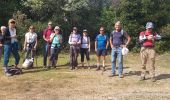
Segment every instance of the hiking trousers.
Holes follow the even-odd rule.
[[[141,57],[142,67],[142,71],[141,75],[143,78],[146,74],[146,67],[147,61],[149,63],[148,70],[149,68],[149,72],[152,78],[155,77],[155,55],[156,53],[154,47],[141,47],[140,55]]]
[[[72,66],[76,67],[78,64],[77,60],[79,51],[79,47],[77,46],[70,46],[70,64],[71,68]]]

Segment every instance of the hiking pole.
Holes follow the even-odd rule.
[[[37,60],[37,48],[35,51],[35,55],[36,67],[38,67]]]

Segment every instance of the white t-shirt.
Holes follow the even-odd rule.
[[[82,41],[81,45],[81,48],[89,48],[90,38],[86,36],[83,36],[82,39],[81,43]]]
[[[26,41],[27,43],[31,43],[35,42],[37,38],[37,34],[35,32],[33,33],[29,32],[25,34]]]
[[[10,28],[9,28],[10,36],[16,36],[16,29],[14,27],[13,30]],[[15,38],[11,38],[11,43],[17,42],[17,39]]]

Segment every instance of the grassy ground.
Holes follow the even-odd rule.
[[[0,76],[0,100],[170,100],[170,54],[158,55],[156,59],[156,73],[158,81],[154,83],[149,80],[143,82],[139,81],[140,69],[140,59],[138,54],[130,54],[124,57],[124,73],[125,77],[122,79],[118,78],[118,76],[111,78],[107,77],[110,73],[111,68],[110,61],[110,56],[108,56],[107,61],[107,71],[103,73],[100,71],[95,71],[96,68],[90,69],[84,69],[80,68],[80,69],[74,71],[70,71],[68,68],[69,54],[60,54],[59,59],[58,65],[60,65],[55,69],[50,70],[46,72],[42,67],[42,57],[38,57],[38,65],[36,68],[28,70],[24,70],[24,74],[15,76],[9,77],[4,76],[1,69]],[[91,65],[95,66],[95,55],[91,55]],[[12,58],[10,61],[11,65],[13,61]]]

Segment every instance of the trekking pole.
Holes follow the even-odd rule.
[[[36,63],[36,67],[38,67],[37,60],[37,48],[35,51],[35,57]]]

